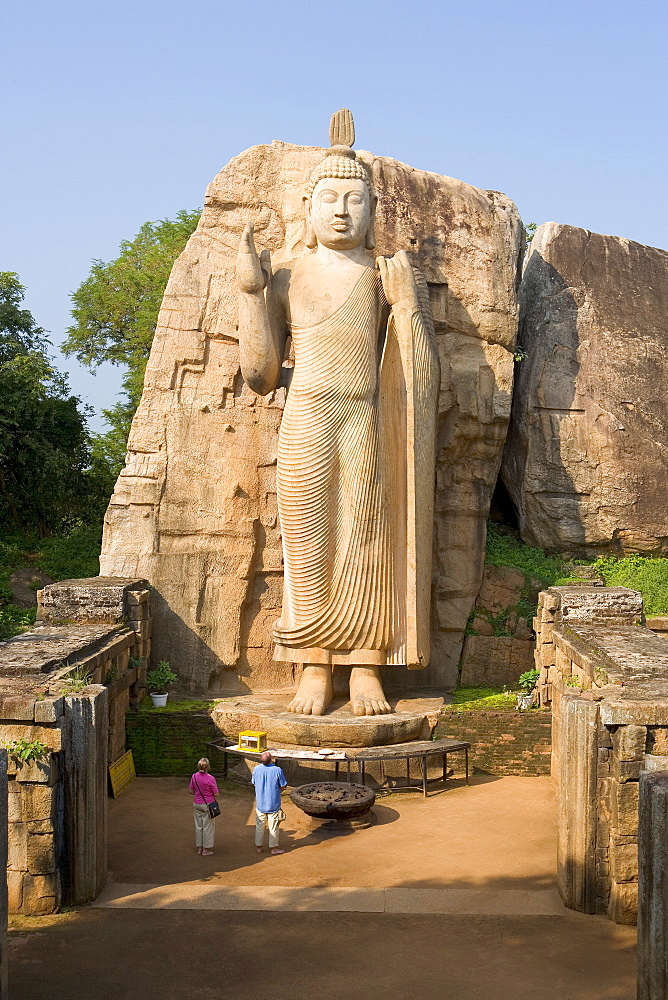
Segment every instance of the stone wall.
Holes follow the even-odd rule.
[[[546,711],[470,711],[447,709],[439,717],[434,735],[438,738],[450,737],[471,742],[470,761],[478,771],[495,775],[542,775],[550,773],[550,713]],[[207,748],[207,742],[220,738],[220,732],[214,724],[208,711],[177,711],[143,710],[129,715],[127,721],[127,746],[133,750],[137,774],[155,776],[189,776],[199,756],[210,756],[214,771],[220,772],[223,760]]]
[[[244,224],[254,222],[258,249],[269,249],[275,262],[304,252],[301,197],[310,172],[323,156],[323,149],[279,143],[251,148],[230,162],[209,185],[200,223],[174,267],[164,297],[146,373],[142,399],[132,425],[126,466],[119,478],[106,517],[101,564],[102,573],[149,579],[154,587],[155,659],[168,659],[189,691],[223,695],[293,687],[293,668],[271,660],[271,627],[279,616],[282,598],[282,559],[275,486],[277,435],[286,393],[283,388],[262,399],[244,385],[239,365],[235,260]],[[524,234],[516,207],[502,193],[479,190],[460,181],[414,169],[389,158],[359,152],[371,169],[379,200],[376,227],[377,253],[388,255],[408,248],[429,284],[441,363],[435,517],[431,665],[425,671],[388,670],[387,685],[443,688],[455,685],[464,631],[482,576],[487,513],[498,472],[510,411],[517,316],[517,286]]]
[[[451,738],[464,740],[471,743],[470,760],[477,771],[494,775],[540,776],[550,774],[551,736],[551,717],[548,711],[494,711],[445,709],[440,716],[435,732],[435,738]]]
[[[15,755],[9,754],[9,828],[8,882],[10,911],[33,915],[55,912],[63,902],[82,904],[95,898],[106,878],[107,767],[125,751],[125,713],[129,703],[143,698],[150,628],[149,593],[143,581],[113,581],[107,585],[98,579],[54,584],[40,594],[40,620],[34,629],[0,644],[0,743],[7,745],[17,740],[38,741],[49,749],[44,758],[24,763]],[[86,601],[86,594],[93,594],[92,608]]]
[[[552,773],[557,783],[559,798],[559,845],[558,872],[560,893],[568,906],[586,912],[605,913],[618,923],[635,923],[638,893],[638,786],[641,771],[668,768],[668,640],[645,627],[641,595],[625,588],[553,587],[540,595],[536,628],[536,664],[540,671],[538,689],[541,703],[553,706]]]
[[[191,775],[199,758],[203,756],[211,757],[213,770],[218,772],[222,764],[222,757],[211,753],[206,743],[220,738],[221,734],[208,711],[164,711],[151,709],[129,714],[126,723],[126,733],[127,747],[133,751],[136,772],[140,775],[155,776],[170,776]]]

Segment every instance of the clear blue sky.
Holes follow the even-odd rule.
[[[668,248],[666,109],[666,53],[668,49],[668,4],[663,0],[571,0],[516,2],[509,0],[358,0],[275,2],[234,0],[115,0],[114,4],[77,0],[16,0],[5,4],[1,29],[4,154],[0,163],[2,196],[0,269],[17,271],[27,288],[26,304],[58,345],[69,322],[70,293],[85,279],[92,259],[112,260],[122,239],[132,237],[142,223],[201,205],[207,183],[232,156],[252,145],[277,139],[306,144],[326,144],[329,115],[343,105],[354,110],[359,147],[510,195],[526,222],[553,220]],[[118,370],[107,366],[94,377],[59,355],[58,366],[71,372],[73,391],[98,408],[112,404],[120,379]]]

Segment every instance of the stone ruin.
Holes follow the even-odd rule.
[[[146,664],[150,655],[151,618],[147,582],[97,578],[50,585],[40,594],[39,619],[34,628],[0,644],[0,742],[4,745],[17,740],[37,741],[48,748],[44,758],[25,762],[10,752],[4,800],[7,804],[8,838],[7,880],[9,912],[32,916],[57,912],[62,904],[81,904],[93,901],[107,880],[106,832],[108,767],[125,752],[125,716],[129,706],[139,704],[145,695]]]
[[[260,399],[245,386],[239,369],[234,261],[242,228],[252,220],[259,245],[279,258],[302,248],[301,186],[323,150],[274,142],[248,150],[232,161],[210,184],[200,224],[174,266],[164,299],[126,460],[107,514],[99,581],[74,581],[45,589],[39,627],[0,646],[0,731],[41,735],[53,749],[44,767],[9,767],[10,837],[10,907],[23,912],[50,912],[64,899],[92,899],[102,879],[104,848],[91,823],[91,808],[104,815],[106,767],[124,748],[123,712],[143,694],[147,656],[169,659],[187,691],[220,695],[293,688],[292,669],[271,663],[271,629],[282,603],[282,564],[275,491],[276,437],[286,390]],[[523,585],[501,571],[483,569],[486,518],[500,469],[525,541],[562,554],[665,553],[668,521],[663,495],[666,478],[665,324],[668,252],[550,222],[537,229],[522,276],[523,230],[516,208],[506,197],[362,152],[380,196],[376,244],[383,255],[409,245],[428,282],[441,362],[434,549],[432,662],[428,670],[398,682],[443,690],[458,683],[505,683],[532,664],[533,640],[519,620],[501,637],[485,626]],[[665,855],[643,848],[643,829],[656,830],[666,805],[657,805],[653,827],[638,805],[644,791],[662,804],[665,787],[640,774],[668,770],[668,642],[645,623],[640,595],[624,588],[556,587],[541,594],[535,628],[540,701],[553,710],[552,772],[559,790],[559,887],[567,906],[631,924],[638,910],[638,882],[666,869]],[[50,688],[78,663],[90,664],[94,686],[81,694],[61,697]],[[660,902],[643,909],[645,926],[668,927]],[[75,866],[61,863],[64,821]],[[479,634],[463,638],[471,612],[479,618]],[[77,751],[82,739],[96,749],[84,765]],[[55,654],[48,647],[67,631],[69,645]],[[517,315],[521,357],[515,366]]]

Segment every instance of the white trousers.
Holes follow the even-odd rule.
[[[205,849],[212,849],[214,844],[215,826],[215,819],[210,816],[208,806],[202,804],[194,803],[194,816],[196,847],[201,847]]]
[[[279,818],[280,810],[272,813],[263,813],[256,809],[255,846],[263,846],[265,827],[268,827],[269,835],[269,847],[273,848],[278,846],[279,840],[278,836],[279,830]]]

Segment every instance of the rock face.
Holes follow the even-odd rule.
[[[277,436],[286,390],[259,398],[244,384],[239,367],[235,258],[244,224],[254,222],[257,247],[269,249],[275,262],[304,251],[301,199],[306,178],[323,156],[323,149],[276,143],[247,150],[224,168],[209,187],[200,224],[173,268],[164,298],[146,376],[142,400],[133,423],[126,466],[120,476],[106,517],[101,572],[108,576],[145,577],[154,586],[154,659],[168,659],[190,690],[232,694],[294,686],[294,666],[271,661],[271,627],[281,612],[282,556],[276,505],[275,471]],[[410,672],[391,667],[386,675],[387,686],[441,686],[455,683],[464,627],[480,584],[487,515],[509,419],[517,316],[517,277],[524,231],[515,206],[502,194],[478,190],[457,180],[414,170],[396,161],[361,152],[357,155],[370,165],[379,200],[376,228],[377,252],[386,255],[408,248],[429,284],[441,364],[435,518],[431,664],[426,670]]]
[[[516,506],[523,540],[550,550],[594,555],[603,551],[662,553],[668,550],[668,512],[665,501],[668,461],[666,445],[668,356],[668,252],[573,227],[547,223],[539,227],[530,248],[521,287],[520,342],[528,356],[517,366],[512,422],[503,461],[503,479]]]

